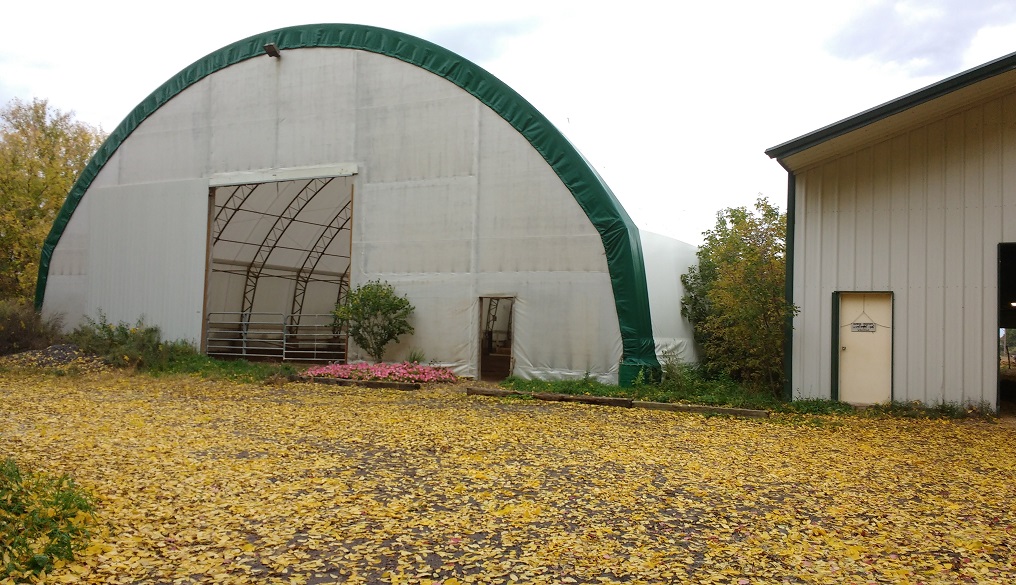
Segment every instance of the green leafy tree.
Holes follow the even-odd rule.
[[[62,204],[78,175],[105,138],[102,130],[74,120],[73,113],[64,113],[50,107],[46,100],[33,99],[30,103],[15,99],[0,109],[0,299],[29,300],[34,293],[42,244]]]
[[[414,309],[405,296],[399,296],[390,284],[377,280],[365,283],[350,292],[344,304],[337,306],[333,313],[337,324],[348,326],[349,333],[357,344],[362,348],[378,363],[382,362],[386,346],[403,334],[413,334],[414,328],[407,322]]]
[[[1004,332],[1000,335],[999,342],[1000,361],[1004,360],[1006,369],[1012,368],[1012,354],[1016,349],[1016,328],[1008,328],[1001,330]]]
[[[785,301],[786,216],[761,196],[751,211],[747,207],[729,208],[718,212],[716,227],[704,233],[705,241],[697,253],[699,264],[681,277],[686,292],[682,300],[682,313],[693,323],[696,340],[703,350],[703,364],[709,372],[725,374],[750,387],[779,394],[783,381],[783,344],[785,320],[797,311]]]

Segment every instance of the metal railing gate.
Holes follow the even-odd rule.
[[[333,328],[333,316],[329,314],[305,314],[297,316],[277,313],[212,312],[207,315],[205,349],[207,355],[215,357],[320,362],[346,362],[347,333]]]

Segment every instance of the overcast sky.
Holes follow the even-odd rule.
[[[207,54],[246,36],[286,26],[327,22],[368,24],[401,31],[435,42],[479,64],[519,92],[557,125],[597,168],[639,226],[697,244],[721,208],[752,204],[759,193],[783,206],[787,175],[763,150],[1016,50],[1016,2],[981,0],[802,0],[678,2],[632,0],[595,7],[594,3],[516,0],[509,2],[443,1],[190,1],[147,3],[57,1],[36,5],[21,1],[5,8],[5,39],[0,48],[0,100],[43,98],[61,110],[75,112],[77,119],[111,131],[142,99],[183,68]]]

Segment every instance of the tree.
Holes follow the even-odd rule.
[[[397,341],[400,334],[413,334],[414,328],[407,322],[414,309],[406,297],[398,295],[390,284],[378,280],[368,282],[359,286],[348,294],[345,304],[338,305],[333,312],[336,322],[341,325],[348,325],[349,333],[357,344],[362,348],[378,363],[382,361],[386,346],[392,341]]]
[[[1016,328],[1001,329],[999,344],[1000,357],[1004,356],[1006,369],[1010,369],[1012,364],[1011,352],[1016,348]]]
[[[29,300],[34,293],[42,244],[63,202],[79,174],[106,137],[102,130],[74,120],[73,113],[64,113],[50,107],[46,100],[34,99],[30,103],[15,99],[0,109],[0,299]]]
[[[726,374],[750,387],[779,394],[783,381],[783,345],[785,320],[797,311],[784,299],[786,239],[786,216],[760,196],[751,212],[747,207],[729,208],[718,212],[716,227],[704,233],[705,241],[697,253],[699,264],[680,278],[686,291],[682,301],[682,312],[694,326],[695,339],[703,350],[703,364],[710,372]]]

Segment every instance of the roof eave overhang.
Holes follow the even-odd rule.
[[[809,158],[795,156],[833,140],[891,118],[916,107],[937,100],[960,90],[974,86],[1002,74],[1016,70],[1016,53],[1012,53],[953,76],[812,132],[770,148],[765,151],[768,156],[777,160],[789,172],[794,172],[804,166],[801,162]]]

